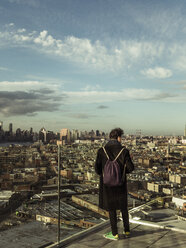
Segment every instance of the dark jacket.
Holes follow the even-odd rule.
[[[127,183],[126,174],[125,175],[125,179],[123,185],[119,186],[111,187],[109,187],[103,184],[103,169],[106,162],[108,160],[103,149],[104,148],[100,148],[97,153],[97,156],[95,166],[95,170],[98,175],[100,175],[99,194],[99,207],[106,210],[114,210],[123,209],[121,210],[127,209],[128,204],[127,201],[127,197],[128,193],[127,188]],[[121,170],[121,173],[123,173],[124,167],[125,163],[126,165],[126,173],[128,173],[132,172],[134,168],[134,165],[130,157],[129,151],[125,148],[117,160]],[[116,140],[111,140],[106,144],[105,148],[110,159],[114,160],[122,148],[122,147],[121,143]]]

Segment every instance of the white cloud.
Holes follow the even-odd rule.
[[[50,46],[55,45],[56,40],[50,35],[48,35],[48,31],[44,30],[45,31],[40,32],[40,35],[34,39],[34,41],[36,44],[40,44],[45,47],[49,47]]]
[[[182,80],[180,81],[171,81],[167,82],[167,81],[163,83],[175,85],[176,87],[175,88],[176,90],[180,90],[184,89],[185,91],[186,87],[186,80]]]
[[[30,81],[37,81],[43,84],[51,85],[53,88],[58,86],[62,87],[63,85],[67,83],[67,84],[71,82],[72,81],[64,80],[60,79],[56,77],[50,77],[40,76],[29,74],[24,76],[26,77],[24,78],[27,78],[29,82]]]
[[[57,92],[62,89],[65,83],[68,83],[65,81],[60,80],[57,78],[42,77],[31,75],[27,75],[24,77],[28,79],[29,80],[19,81],[0,81],[0,90],[11,91],[19,91],[20,89],[23,90],[34,90],[43,88],[47,88],[53,90]]]
[[[15,25],[14,23],[10,23],[6,25],[9,26],[11,27]]]
[[[97,85],[87,85],[83,88],[81,89],[84,91],[92,91],[100,89],[100,85],[96,84]]]
[[[99,106],[105,106],[105,103],[119,102],[124,101],[133,101],[166,102],[186,102],[186,96],[183,90],[173,94],[156,89],[129,88],[123,89],[116,91],[106,91],[102,90],[98,87],[93,90],[88,86],[80,91],[64,91],[59,88],[59,85],[54,85],[50,82],[42,81],[26,81],[0,81],[0,87],[1,91],[0,92],[4,91],[8,91],[10,93],[19,92],[20,90],[25,91],[33,92],[37,91],[42,93],[55,92],[55,94],[65,95],[65,99],[62,104],[86,104],[97,103],[101,105]],[[184,84],[182,89],[186,89]],[[59,97],[56,95],[56,101]],[[106,107],[99,107],[104,108]]]
[[[102,42],[98,40],[94,42],[86,38],[80,38],[72,36],[65,37],[64,39],[57,39],[49,34],[47,30],[44,30],[39,33],[35,31],[29,32],[23,28],[16,29],[14,24],[9,24],[8,26],[4,25],[7,30],[0,32],[0,46],[15,46],[26,47],[30,49],[34,49],[41,53],[54,57],[54,56],[63,60],[65,59],[82,67],[92,68],[100,71],[123,72],[134,69],[137,72],[142,66],[149,69],[141,71],[142,74],[151,78],[167,78],[172,76],[172,72],[174,69],[184,71],[186,67],[186,46],[184,42],[171,43],[167,46],[166,42],[156,41],[134,40],[121,40],[117,42],[115,41],[109,48]],[[152,64],[155,64],[157,60],[163,64],[166,63],[172,70],[161,67],[152,68]]]
[[[182,55],[178,57],[174,62],[174,64],[177,69],[177,70],[182,71],[186,70],[186,56]]]
[[[13,38],[15,43],[19,43],[23,42],[23,43],[28,41],[32,41],[32,37],[31,37],[27,35],[21,35],[18,33],[14,35]]]
[[[145,7],[145,15],[141,7],[137,9],[133,8],[131,14],[140,27],[147,32],[148,36],[150,34],[155,36],[161,40],[164,39],[168,38],[168,39],[176,37],[179,33],[183,34],[183,32],[185,25],[185,17],[184,15],[180,4],[175,4],[177,5],[171,8],[160,8],[159,4],[155,5],[154,5],[149,12]],[[146,4],[145,6],[148,8]],[[180,39],[180,34],[179,37]]]
[[[142,74],[150,78],[157,78],[161,79],[168,78],[172,76],[172,71],[168,69],[160,67],[154,67],[156,68],[151,68],[141,71]]]
[[[64,92],[67,97],[66,102],[71,104],[85,103],[83,104],[90,103],[102,103],[107,102],[128,101],[132,100],[141,101],[171,101],[178,96],[169,94],[170,93],[162,92],[161,90],[153,89],[145,89],[127,88],[129,89],[125,89],[118,91],[79,91],[73,92],[68,91]],[[185,96],[184,101],[186,101],[186,97]]]
[[[131,40],[129,41],[121,41],[121,46],[120,51],[126,53],[124,54],[129,56],[128,57],[132,59],[143,58],[149,60],[153,60],[153,59],[162,55],[164,48],[164,44],[160,42],[156,42],[138,41]]]
[[[43,82],[35,81],[0,81],[0,89],[2,90],[6,90],[13,91],[22,89],[22,90],[34,88],[34,89],[37,88],[45,87],[46,86]]]
[[[23,29],[18,29],[17,32],[20,33],[26,32],[26,29],[22,28]]]
[[[76,63],[81,66],[85,66],[102,70],[106,70],[115,71],[120,70],[127,69],[133,65],[137,64],[141,64],[141,60],[143,60],[143,64],[150,63],[156,58],[161,56],[163,51],[164,45],[159,43],[156,44],[151,42],[139,41],[120,41],[116,44],[109,48],[108,48],[98,40],[94,42],[86,38],[80,38],[72,36],[65,37],[63,40],[57,39],[50,35],[49,35],[47,30],[42,30],[39,34],[35,31],[28,33],[24,28],[20,29],[8,30],[0,33],[1,40],[0,44],[18,46],[26,46],[33,49],[36,49],[40,52],[47,54],[51,56],[57,56],[63,59],[65,58],[70,61]]]
[[[180,43],[173,44],[173,45],[168,47],[167,51],[169,55],[169,58],[170,64],[175,70],[181,72],[179,71],[185,72],[186,68],[186,46],[185,42],[178,42]]]

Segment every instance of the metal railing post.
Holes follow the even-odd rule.
[[[61,180],[60,170],[60,166],[61,152],[60,145],[58,145],[58,233],[57,240],[59,244],[60,240],[60,190],[61,182],[60,178]]]

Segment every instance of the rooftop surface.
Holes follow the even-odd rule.
[[[65,240],[58,245],[54,246],[47,246],[50,247],[59,247],[78,248],[76,247],[83,248],[91,247],[94,248],[105,247],[110,248],[108,247],[124,248],[122,247],[129,248],[134,248],[132,247],[142,248],[185,248],[186,240],[186,232],[174,231],[170,229],[162,229],[160,228],[147,226],[139,224],[134,224],[136,223],[131,224],[131,238],[126,238],[122,235],[123,229],[122,220],[118,224],[119,233],[122,233],[118,236],[121,238],[117,241],[114,241],[106,239],[102,236],[106,233],[110,231],[109,221],[107,226],[101,229],[97,230],[96,229],[91,232],[87,233],[87,235],[80,236],[76,239],[71,238],[71,240]]]
[[[83,231],[79,228],[73,228],[62,226],[61,231],[61,241],[58,246],[55,242],[57,241],[57,225],[52,225],[46,226],[41,222],[33,221],[19,226],[13,227],[9,230],[0,232],[0,248],[13,248],[39,248],[44,247],[51,248],[68,247],[73,248],[97,247],[95,248],[104,247],[110,247],[147,248],[185,248],[186,240],[186,222],[182,220],[166,218],[168,219],[163,219],[159,222],[154,222],[139,220],[131,220],[131,237],[127,239],[122,234],[123,230],[122,221],[117,222],[120,236],[120,240],[116,241],[107,240],[102,235],[110,231],[110,225],[109,220],[103,222]],[[161,213],[166,210],[160,210],[159,213]],[[53,241],[53,245],[48,245],[52,243]]]
[[[43,224],[42,222],[33,221],[19,226],[13,227],[10,229],[0,232],[0,248],[38,248],[50,243],[56,242],[57,238],[57,226],[55,225],[48,226]],[[79,228],[75,228],[71,229],[66,227],[61,230],[61,239],[63,239],[77,232],[79,232],[82,230]]]

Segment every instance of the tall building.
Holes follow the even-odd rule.
[[[13,130],[13,124],[11,122],[9,125],[9,133],[12,134]]]
[[[89,133],[89,134],[91,137],[95,137],[95,133],[94,130],[91,130]]]
[[[19,128],[17,129],[16,130],[16,137],[19,138],[21,137],[22,133],[21,129]]]
[[[71,142],[71,133],[69,129],[65,128],[63,129],[61,129],[60,134],[60,140],[63,141],[63,144],[69,143],[68,144]]]
[[[166,156],[169,157],[170,153],[170,144],[169,142],[167,148],[167,152]]]
[[[66,128],[62,129],[61,128],[60,135],[60,140],[62,140],[62,137],[66,137],[68,134],[68,129]]]
[[[30,130],[30,134],[33,134],[33,128],[31,126]]]
[[[71,135],[73,137],[71,137],[73,141],[78,139],[79,136],[78,131],[79,130],[74,130],[73,128]]]
[[[185,123],[184,136],[182,138],[182,143],[185,144],[186,144],[186,125]]]
[[[4,130],[3,129],[3,123],[4,122],[0,121],[0,131]]]
[[[82,138],[82,131],[79,131],[78,129],[78,138]]]
[[[39,133],[39,140],[43,140],[41,141],[46,142],[46,138],[47,132],[45,128],[44,127],[42,128],[41,129]]]
[[[68,130],[67,139],[67,143],[70,144],[71,142],[71,137],[72,135],[70,130]]]
[[[3,128],[3,123],[4,122],[0,121],[0,141],[3,140],[4,133]]]
[[[100,136],[100,131],[98,130],[96,130],[96,135],[97,137]]]

